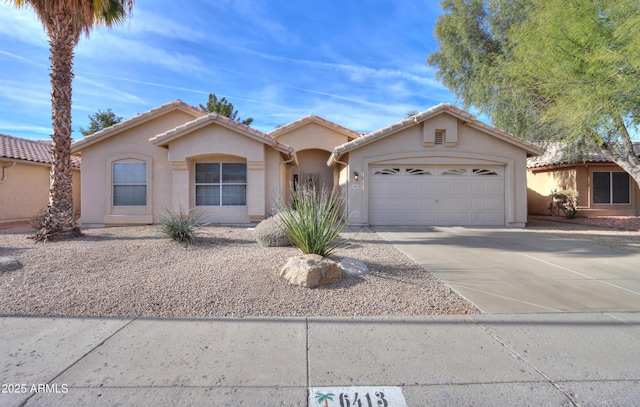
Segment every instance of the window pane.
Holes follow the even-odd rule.
[[[222,163],[222,183],[246,183],[246,163]]]
[[[229,206],[246,206],[246,185],[222,185],[222,205]]]
[[[195,168],[196,168],[195,181],[197,183],[220,183],[220,163],[196,163]]]
[[[113,206],[146,206],[146,192],[147,190],[146,185],[113,185]]]
[[[593,172],[593,203],[610,203],[610,172]]]
[[[146,163],[130,163],[113,163],[113,184],[146,184]]]
[[[624,172],[612,172],[613,194],[613,203],[630,203],[629,173]]]
[[[196,206],[220,206],[220,187],[217,185],[196,185]]]

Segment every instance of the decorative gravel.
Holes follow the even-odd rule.
[[[357,233],[345,233],[345,237],[352,237],[354,246],[333,257],[337,261],[344,257],[352,257],[364,261],[371,272],[362,276],[347,276],[341,283],[312,289],[292,286],[276,275],[288,257],[301,254],[296,248],[262,247],[255,242],[252,231],[241,227],[205,227],[196,244],[183,245],[162,237],[154,226],[85,229],[83,237],[51,243],[35,243],[27,237],[33,233],[29,228],[13,228],[0,230],[0,257],[7,256],[17,259],[23,267],[18,270],[0,273],[0,315],[43,316],[183,317],[312,316],[398,316],[479,313],[476,308],[372,231],[366,229]]]

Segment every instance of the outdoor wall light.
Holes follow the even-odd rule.
[[[358,179],[359,174],[358,173],[356,170],[353,174],[354,176],[354,180],[357,181]]]

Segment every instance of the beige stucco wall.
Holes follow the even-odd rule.
[[[182,207],[195,208],[194,173],[195,163],[204,162],[247,162],[247,206],[197,207],[198,212],[205,216],[206,221],[213,223],[243,223],[256,222],[262,219],[270,212],[281,191],[280,184],[280,154],[264,143],[212,122],[207,126],[196,130],[169,143],[169,159],[174,167],[173,174],[174,185],[185,185],[185,179],[187,187],[174,188],[173,203],[174,207]]]
[[[192,120],[193,116],[178,110],[174,110],[151,120],[123,131],[97,143],[82,149],[82,210],[81,223],[89,225],[114,224],[141,224],[157,222],[164,209],[172,209],[172,200],[171,167],[169,162],[167,149],[154,146],[148,141],[152,137]],[[113,207],[111,197],[111,164],[118,160],[143,161],[148,163],[148,198],[146,207]]]
[[[299,162],[299,166],[292,169],[293,175],[299,175],[299,182],[304,183],[304,176],[310,174],[319,174],[323,186],[330,190],[332,189],[334,184],[333,173],[333,169],[326,165],[330,155],[328,151],[317,149],[307,149],[297,152]]]
[[[33,219],[39,212],[47,207],[50,178],[50,165],[23,161],[6,161],[0,160],[0,222],[8,222],[28,220]],[[81,190],[79,169],[74,169],[72,173],[73,181],[73,191],[74,207],[77,214],[80,212],[81,204],[80,194]]]
[[[342,145],[350,140],[347,135],[335,129],[320,124],[316,122],[311,121],[302,125],[287,132],[277,136],[278,141],[286,144],[292,146],[295,150],[298,156],[299,166],[291,168],[285,179],[283,179],[283,196],[290,196],[290,185],[293,181],[293,175],[310,174],[308,173],[320,174],[327,188],[333,188],[338,185],[335,179],[334,170],[327,166],[327,162],[330,154],[336,146]]]
[[[466,125],[452,116],[444,113],[418,125],[408,127],[398,132],[351,151],[348,158],[349,168],[346,177],[341,176],[341,185],[347,191],[352,224],[368,224],[368,183],[369,165],[385,163],[416,164],[430,165],[437,164],[459,164],[464,165],[477,164],[505,166],[505,226],[524,226],[527,218],[526,151],[498,138]],[[446,129],[446,145],[431,145],[429,138],[435,129]],[[360,175],[358,181],[354,181],[352,174],[356,170]],[[355,183],[359,184],[356,190],[352,187]]]
[[[606,163],[587,163],[563,168],[545,169],[532,169],[527,171],[529,210],[529,214],[549,214],[548,205],[550,199],[550,192],[553,187],[558,190],[567,189],[576,189],[579,195],[578,216],[637,216],[640,212],[640,189],[630,177],[630,204],[596,204],[592,202],[591,178],[593,172],[613,172],[622,171],[620,167],[614,164]]]
[[[528,203],[528,213],[534,215],[550,215],[549,206],[552,200],[551,193],[551,189],[559,190],[576,189],[576,172],[574,168],[566,168],[553,171],[527,171]],[[581,196],[585,193],[581,188],[578,191]]]
[[[291,146],[298,152],[309,149],[318,149],[330,152],[337,146],[345,143],[350,140],[346,135],[328,127],[312,122],[310,122],[283,134],[277,136],[278,141]]]

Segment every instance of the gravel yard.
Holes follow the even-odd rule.
[[[33,233],[28,227],[0,228],[0,255],[16,258],[24,267],[19,270],[0,273],[0,315],[157,317],[258,316],[398,316],[477,313],[477,309],[369,229],[345,236],[354,237],[354,246],[334,256],[334,261],[349,256],[364,261],[372,272],[361,277],[346,277],[341,283],[312,289],[291,286],[276,275],[288,257],[300,254],[296,248],[265,248],[255,243],[253,232],[243,227],[205,227],[198,243],[184,246],[161,236],[153,226],[85,229],[82,238],[38,245],[26,237]],[[529,220],[527,230],[538,233],[548,233],[570,239],[584,240],[618,249],[640,253],[640,217],[565,220],[561,218],[537,217]]]
[[[159,235],[155,226],[85,229],[81,238],[38,245],[26,237],[33,233],[29,228],[0,229],[0,256],[10,256],[20,261],[23,269],[0,273],[0,315],[42,316],[195,317],[222,316],[234,317],[257,316],[395,316],[478,313],[477,309],[373,232],[365,230],[355,235],[354,246],[336,255],[334,259],[353,257],[365,262],[372,273],[359,277],[345,277],[342,283],[311,289],[292,286],[276,275],[288,257],[300,254],[296,248],[264,248],[255,242],[252,231],[242,227],[205,227],[198,242],[191,245],[181,245]]]

